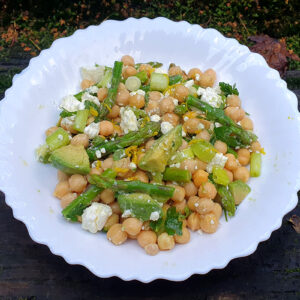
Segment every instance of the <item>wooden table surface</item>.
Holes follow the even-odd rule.
[[[158,299],[162,298],[173,299],[274,299],[300,299],[300,235],[296,233],[287,220],[292,214],[300,215],[300,205],[283,218],[283,223],[280,229],[272,233],[271,238],[267,241],[260,243],[255,253],[247,257],[233,260],[224,270],[214,270],[205,275],[195,275],[182,282],[171,282],[163,280],[157,280],[147,285],[136,281],[124,282],[118,278],[102,279],[95,276],[84,267],[77,265],[68,265],[63,258],[53,255],[47,246],[38,244],[32,241],[24,224],[13,218],[12,209],[5,204],[5,195],[0,192],[0,300],[20,299],[62,299],[66,300],[73,299]],[[0,63],[0,72],[5,72],[11,68],[17,67],[21,69],[27,66],[28,59],[11,58],[8,62]],[[300,77],[298,72],[289,72],[291,77]],[[299,89],[295,91],[299,99]],[[0,95],[1,100],[4,95]]]

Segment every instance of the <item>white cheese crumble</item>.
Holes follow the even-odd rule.
[[[215,122],[215,127],[217,128],[222,126],[223,125],[217,122]]]
[[[136,164],[132,162],[131,162],[129,166],[131,170],[132,168],[133,170],[137,168]]]
[[[145,91],[144,91],[140,89],[138,89],[138,90],[130,92],[130,96],[133,96],[137,94],[140,95],[145,96]]]
[[[157,221],[159,218],[159,212],[157,211],[155,211],[151,213],[150,216],[150,220],[155,221]]]
[[[186,133],[182,128],[182,137],[186,137]]]
[[[188,116],[184,116],[183,120],[185,121],[185,122],[189,120],[189,117]]]
[[[190,88],[194,85],[194,80],[189,80],[185,83],[185,87]]]
[[[93,82],[98,83],[102,78],[104,74],[105,67],[104,66],[100,66],[96,67],[97,66],[90,68],[86,68],[82,67],[80,70],[81,75],[82,79],[85,79],[95,81]]]
[[[153,122],[159,122],[161,118],[159,115],[155,114],[155,115],[150,116],[150,120]]]
[[[111,83],[109,81],[106,86],[108,89],[111,88]]]
[[[95,154],[97,158],[101,158],[102,155],[100,150],[96,150]]]
[[[178,106],[178,100],[173,98],[173,102],[175,106]]]
[[[62,141],[63,139],[63,135],[59,134],[58,137],[58,139]]]
[[[165,134],[174,128],[172,124],[168,122],[162,122],[161,125],[161,130],[163,134]]]
[[[102,154],[103,152],[103,154],[106,153],[106,149],[105,148],[101,148],[100,150]]]
[[[209,104],[214,107],[220,107],[220,106],[223,102],[222,97],[218,94],[217,89],[209,87],[205,88],[206,89],[199,87],[197,91],[197,95],[200,96],[201,96],[201,100]]]
[[[93,162],[91,166],[92,168],[96,168],[98,161],[97,160]]]
[[[95,233],[98,231],[102,230],[107,220],[112,214],[112,210],[110,206],[105,204],[93,202],[91,206],[85,209],[82,216],[82,228],[91,232],[91,233]]]
[[[200,74],[197,73],[195,76],[195,78],[198,82],[200,79]]]
[[[201,130],[205,128],[205,126],[201,123],[198,124],[198,129]]]
[[[161,68],[156,68],[154,72],[157,73],[164,74],[168,74],[168,71],[165,70]]]
[[[76,99],[73,95],[69,95],[63,98],[61,103],[60,106],[61,109],[64,109],[70,112],[73,112],[84,109],[84,104],[80,101]]]
[[[84,103],[86,101],[90,101],[94,103],[98,106],[100,106],[100,102],[98,98],[95,96],[91,95],[87,92],[85,92],[82,96],[82,103]]]
[[[85,126],[84,133],[87,134],[89,137],[89,139],[92,139],[98,135],[99,135],[100,127],[100,123],[95,123],[93,122],[90,124],[86,127]]]
[[[180,168],[180,163],[174,163],[176,164],[171,164],[170,167]]]
[[[219,167],[224,168],[225,165],[228,158],[221,153],[217,153],[213,158],[207,165],[206,169],[208,173],[211,173],[213,169],[214,166],[218,166]]]
[[[75,118],[74,114],[73,116],[63,118],[61,121],[61,125],[66,126],[64,127],[68,127],[73,126]]]
[[[138,129],[138,122],[136,117],[134,113],[131,109],[127,109],[122,107],[120,110],[121,120],[120,126],[126,135],[129,131],[137,131]]]
[[[86,92],[96,94],[98,92],[99,88],[96,86],[92,86],[90,87],[85,90]]]
[[[131,216],[132,214],[131,210],[129,209],[128,209],[124,211],[122,215],[122,218],[126,218]]]

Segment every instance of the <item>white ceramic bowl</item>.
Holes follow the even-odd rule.
[[[72,36],[55,41],[50,49],[42,51],[40,55],[30,61],[29,67],[13,79],[13,86],[6,91],[5,97],[0,106],[0,188],[5,193],[7,202],[12,208],[15,217],[25,223],[33,240],[39,243],[46,244],[54,254],[62,256],[69,264],[82,264],[99,277],[117,276],[125,280],[135,279],[145,282],[160,278],[178,281],[183,280],[195,273],[203,274],[217,268],[224,268],[232,258],[246,256],[254,252],[259,242],[268,239],[272,231],[280,227],[283,216],[297,205],[297,192],[300,186],[300,145],[299,116],[296,96],[288,90],[284,81],[280,79],[278,72],[268,67],[262,56],[250,52],[248,48],[239,44],[236,40],[226,38],[214,29],[204,29],[197,25],[191,25],[186,22],[173,22],[164,18],[148,19],[144,18],[137,20],[132,18],[125,21],[107,21],[98,26],[91,26],[83,30],[76,31]],[[58,104],[63,96],[78,91],[80,79],[79,67],[92,65],[96,63],[110,65],[124,54],[131,54],[137,62],[160,61],[167,67],[170,62],[174,62],[187,70],[191,67],[198,67],[202,70],[209,68],[215,69],[219,80],[237,84],[245,111],[250,113],[255,125],[255,129],[266,152],[263,158],[262,177],[250,180],[252,192],[239,207],[235,217],[226,222],[222,218],[220,227],[214,235],[192,234],[190,243],[186,245],[177,245],[172,251],[159,253],[156,257],[147,256],[134,240],[118,247],[114,246],[106,240],[105,234],[91,234],[81,229],[79,224],[68,223],[62,218],[59,202],[52,195],[56,182],[56,170],[51,166],[38,163],[34,156],[34,149],[43,142],[45,129],[56,123],[58,115]]]

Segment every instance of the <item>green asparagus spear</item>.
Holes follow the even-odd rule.
[[[188,109],[186,103],[182,103],[184,104],[181,104],[177,106],[175,106],[174,112],[179,115],[184,115],[187,111],[188,113]]]
[[[63,215],[67,220],[76,222],[78,216],[81,216],[85,208],[90,205],[93,199],[102,191],[103,191],[103,188],[93,185],[91,185],[85,192],[80,195],[65,208],[62,212]],[[103,178],[104,177],[108,177],[113,178],[116,176],[116,172],[111,169],[108,169],[102,173]]]
[[[117,92],[121,77],[122,71],[123,63],[118,61],[115,61],[114,66],[112,71],[112,75],[111,86],[108,92],[108,94],[101,106],[100,115],[99,113],[99,118],[102,119],[108,114],[110,110],[113,106],[114,105]]]
[[[205,102],[201,100],[190,95],[187,98],[187,103],[188,107],[193,107],[205,113],[206,115],[207,120],[217,122],[225,126],[229,127],[233,134],[235,134],[243,145],[250,145],[252,142],[257,140],[257,137],[251,132],[245,130],[240,126],[235,123],[232,119],[225,115],[224,111],[222,109],[213,107]]]
[[[117,191],[123,191],[127,193],[135,193],[139,192],[147,194],[159,201],[164,202],[172,197],[175,189],[172,187],[156,184],[150,184],[139,181],[125,181],[112,179],[105,177],[101,175],[91,175],[89,182],[98,186],[105,189],[111,189]]]
[[[131,132],[121,137],[116,138],[112,141],[104,142],[96,146],[93,146],[87,149],[87,152],[91,161],[97,160],[97,153],[102,152],[102,156],[108,155],[112,153],[118,149],[122,149],[134,145],[139,145],[146,141],[147,139],[156,135],[160,131],[160,126],[159,122],[148,122],[145,126],[138,131]]]
[[[182,80],[182,76],[178,74],[177,75],[171,76],[170,76],[169,80],[169,84],[170,86],[175,84],[181,81]]]
[[[235,215],[235,209],[236,211],[235,205],[235,201],[230,191],[224,186],[218,185],[217,188],[218,193],[221,197],[222,205],[224,209],[228,214],[231,217]]]
[[[188,182],[190,181],[192,176],[190,171],[177,168],[169,167],[171,168],[166,168],[163,174],[163,180],[168,181],[184,182]]]
[[[135,64],[135,68],[137,69],[138,68],[143,64],[148,64],[152,67],[154,68],[158,68],[162,66],[163,64],[159,62],[149,62],[145,63],[139,63]]]

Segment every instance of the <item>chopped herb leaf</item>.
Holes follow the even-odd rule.
[[[235,84],[234,83],[232,87],[230,84],[222,82],[220,82],[219,85],[221,90],[227,98],[228,95],[233,95],[231,94],[238,95],[239,95],[239,93],[237,89]]]

